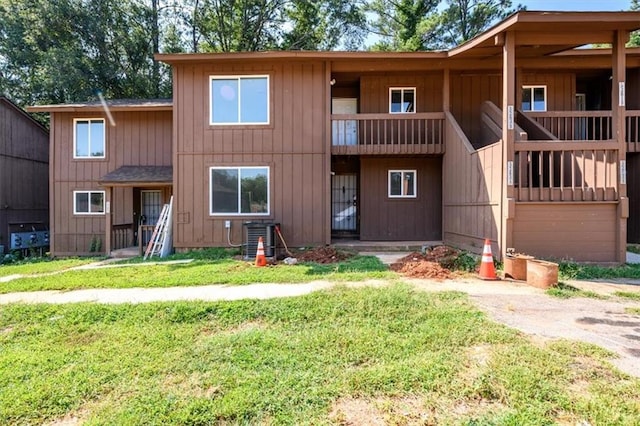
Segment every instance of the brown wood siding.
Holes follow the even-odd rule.
[[[516,203],[513,235],[514,247],[517,251],[541,258],[570,259],[577,261],[608,262],[616,262],[616,243],[617,203],[588,203],[572,204],[542,203],[530,204]]]
[[[378,75],[368,75],[361,77],[360,84],[360,113],[389,113],[389,88],[416,87],[416,112],[438,112],[442,111],[442,97],[443,77],[442,73],[421,73],[408,75],[404,74]]]
[[[175,67],[174,106],[176,113],[176,150],[174,172],[176,178],[175,199],[176,227],[174,231],[174,247],[181,248],[227,246],[227,233],[223,222],[231,220],[231,243],[238,244],[242,243],[242,223],[253,220],[280,223],[288,244],[295,246],[327,244],[330,237],[330,222],[328,214],[329,173],[327,159],[329,142],[325,134],[327,121],[327,84],[325,66],[322,62],[293,62],[272,64],[180,65]],[[249,74],[270,75],[270,124],[260,126],[209,126],[209,76],[214,75],[244,75]],[[209,166],[270,166],[270,216],[209,216],[210,193]]]
[[[529,85],[546,85],[547,89],[547,111],[571,111],[576,109],[576,103],[575,99],[576,91],[576,76],[574,72],[555,72],[551,73],[543,72],[524,72],[520,82],[520,86]],[[518,93],[518,99],[520,99],[520,93]]]
[[[363,157],[361,161],[360,188],[360,240],[398,240],[427,241],[442,240],[442,158],[425,157],[419,158],[386,158],[382,159]],[[388,170],[417,170],[417,198],[395,199],[388,197]]]
[[[490,101],[499,107],[502,103],[502,78],[500,72],[472,73],[451,73],[451,111],[468,138],[475,147],[481,145],[482,137],[481,104],[486,101]],[[569,72],[540,73],[527,71],[522,73],[518,85],[547,85],[547,111],[575,110],[575,104],[576,82],[575,73]],[[520,94],[518,90],[516,98],[520,99]]]
[[[627,238],[629,243],[640,244],[640,154],[636,153],[631,154],[627,154],[627,191],[629,202],[629,216],[627,222]]]
[[[501,216],[502,176],[502,143],[499,142],[476,151],[464,136],[451,115],[448,115],[446,152],[443,159],[443,238],[446,243],[480,253],[485,239],[490,239],[494,244],[494,256],[500,256],[496,246],[499,239],[499,225]]]
[[[92,238],[101,239],[101,250],[105,249],[106,216],[102,215],[89,216],[73,214],[73,190],[106,191],[98,182],[103,175],[125,165],[151,165],[166,166],[171,165],[172,112],[168,111],[153,112],[137,111],[135,112],[112,112],[116,126],[110,126],[109,121],[104,115],[95,113],[51,113],[52,136],[56,142],[55,150],[52,154],[53,162],[52,207],[52,254],[59,256],[78,254],[88,254]],[[82,118],[105,118],[106,144],[106,158],[93,160],[73,159],[73,119]],[[131,188],[113,188],[111,201],[112,225],[133,223],[133,193]]]
[[[48,225],[48,203],[49,199],[48,188],[48,155],[49,151],[48,138],[46,131],[35,123],[15,106],[4,100],[0,100],[0,245],[4,245],[7,250],[10,244],[9,223],[41,222]]]
[[[482,103],[488,100],[499,106],[502,101],[501,89],[502,85],[501,74],[488,72],[472,74],[451,73],[450,79],[451,85],[451,112],[466,135],[473,144],[480,144],[482,137],[481,109]]]

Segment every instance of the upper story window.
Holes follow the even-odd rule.
[[[269,167],[210,167],[210,174],[210,215],[268,215],[270,211],[269,200]]]
[[[388,175],[388,198],[415,198],[417,193],[416,170],[389,170]]]
[[[269,124],[269,76],[246,76],[228,77],[210,76],[211,97],[210,102],[210,125],[267,124]]]
[[[105,191],[74,191],[74,214],[79,214],[100,215],[105,213]]]
[[[547,102],[546,89],[547,89],[545,85],[538,85],[534,86],[523,86],[522,91],[522,111],[547,111]]]
[[[105,158],[105,119],[74,119],[74,158]]]
[[[415,96],[416,92],[415,88],[390,88],[389,91],[390,104],[389,105],[389,113],[415,113]]]

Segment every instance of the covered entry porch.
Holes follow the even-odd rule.
[[[106,217],[105,253],[112,254],[115,250],[130,249],[127,253],[141,253],[150,238],[164,204],[168,203],[173,191],[173,171],[171,166],[123,166],[107,174],[101,178],[100,183],[105,189]]]

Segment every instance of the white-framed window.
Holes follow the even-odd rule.
[[[269,167],[263,166],[231,167],[210,167],[210,215],[270,215],[270,172]]]
[[[547,89],[546,85],[532,85],[528,86],[522,86],[522,103],[521,107],[522,111],[540,111],[542,112],[547,111]]]
[[[410,87],[406,88],[389,88],[389,113],[415,113],[416,93],[415,87]]]
[[[388,198],[416,198],[417,190],[417,170],[388,170]]]
[[[100,118],[91,119],[84,118],[80,119],[74,119],[74,158],[80,159],[105,158],[105,120]]]
[[[264,125],[269,124],[269,75],[249,75],[247,76],[210,76],[210,125]]]
[[[74,214],[79,215],[101,215],[105,213],[105,191],[74,191]]]

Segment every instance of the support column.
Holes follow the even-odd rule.
[[[112,187],[108,186],[105,190],[105,236],[104,240],[105,242],[104,246],[106,255],[110,257],[112,242],[111,243],[112,228],[112,210],[111,206],[112,192]]]
[[[447,68],[443,70],[443,112],[450,112],[450,70]]]
[[[332,65],[331,61],[325,61],[325,76],[324,80],[325,88],[325,115],[326,119],[325,128],[325,141],[324,145],[325,149],[324,166],[325,170],[324,207],[323,213],[324,235],[325,244],[331,244],[332,213],[331,210],[331,188],[332,172],[331,168],[332,152],[332,124],[331,120],[332,106]]]
[[[515,79],[516,75],[515,64],[515,33],[507,32],[504,37],[503,52],[502,89],[503,94],[502,103],[502,141],[503,145],[502,166],[502,213],[499,240],[501,257],[503,258],[507,248],[513,247],[513,220],[515,215],[514,182],[514,153],[515,131],[515,118],[516,110],[515,106],[516,96]]]
[[[618,221],[616,243],[617,248],[616,253],[616,258],[617,262],[622,263],[626,262],[627,228],[627,219],[629,215],[629,204],[627,195],[626,178],[626,131],[625,126],[626,104],[625,100],[626,88],[626,63],[625,46],[630,34],[626,31],[616,31],[614,34],[612,56],[612,134],[614,139],[618,144],[618,165],[619,169],[618,194],[619,199],[618,210]]]

